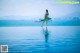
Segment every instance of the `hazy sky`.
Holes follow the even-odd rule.
[[[24,16],[37,17],[44,17],[45,11],[45,9],[48,9],[49,10],[49,14],[51,14],[48,16],[53,17],[58,17],[62,16],[76,12],[80,12],[80,5],[63,5],[55,4],[55,1],[53,0],[0,0],[0,17],[3,16]]]

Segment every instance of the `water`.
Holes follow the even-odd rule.
[[[53,26],[43,27],[44,28],[40,27],[36,26],[38,27],[34,26],[34,27],[29,26],[31,27],[27,26],[29,27],[0,27],[0,45],[8,45],[9,53],[80,53],[79,49],[80,51],[80,26]]]

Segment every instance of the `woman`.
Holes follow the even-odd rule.
[[[46,8],[46,12],[43,20],[40,21],[42,21],[42,25],[41,25],[42,27],[45,21],[46,23],[46,27],[48,23],[48,21],[52,18],[47,17],[49,16],[49,13],[47,9]]]

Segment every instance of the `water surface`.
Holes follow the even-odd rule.
[[[79,52],[80,48],[80,26],[54,26],[42,27],[36,26],[38,27],[34,26],[34,27],[29,26],[31,27],[27,26],[29,27],[0,27],[0,45],[8,45],[9,49],[9,53],[21,53],[19,52],[24,53],[80,53],[80,50]]]

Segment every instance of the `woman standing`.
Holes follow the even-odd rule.
[[[48,21],[52,18],[47,17],[49,16],[49,13],[47,9],[46,8],[46,12],[43,20],[40,21],[42,21],[42,25],[41,25],[42,27],[45,21],[46,23],[46,27],[48,23]]]

